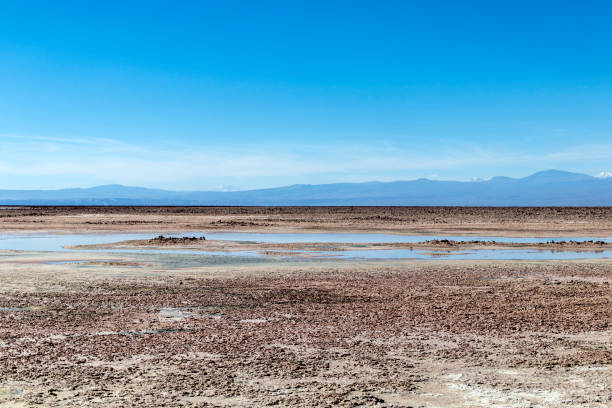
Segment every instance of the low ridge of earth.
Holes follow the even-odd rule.
[[[432,233],[448,235],[466,234],[492,236],[612,236],[612,207],[112,207],[5,207],[0,210],[0,229],[4,232],[51,231],[81,232],[106,231],[158,232],[227,230],[240,231],[337,231],[389,232],[419,234]]]

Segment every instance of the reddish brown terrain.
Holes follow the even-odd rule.
[[[278,259],[204,261],[196,255],[95,252],[39,252],[31,251],[0,251],[0,407],[59,406],[135,406],[154,407],[211,406],[537,407],[612,407],[612,260],[506,261]],[[358,231],[494,233],[504,235],[612,236],[612,208],[532,208],[130,208],[32,208],[0,211],[1,232],[72,231],[196,231],[216,229],[254,231]],[[156,244],[184,247],[195,243],[188,239]]]
[[[612,236],[612,207],[14,207],[10,210],[0,210],[0,227],[4,232],[15,231],[149,231],[159,232],[170,231],[248,230],[253,231],[378,231],[412,233],[472,234],[519,236]]]

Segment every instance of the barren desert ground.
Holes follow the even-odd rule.
[[[0,407],[58,406],[65,407],[299,406],[446,407],[612,407],[612,258],[495,260],[487,259],[365,259],[315,255],[321,248],[342,253],[358,247],[370,251],[416,247],[425,251],[472,251],[482,246],[492,250],[527,248],[565,253],[612,250],[612,208],[276,207],[10,207],[0,209],[0,238],[79,233],[143,233],[151,238],[91,246],[87,241],[74,243],[77,249],[41,250],[32,247],[0,250]],[[555,237],[560,240],[601,238],[588,244],[472,243],[443,242],[403,243],[268,243],[181,239],[188,233],[222,232],[311,233],[347,232],[428,235],[432,240],[446,236],[485,237]],[[182,238],[175,240],[153,239],[158,234]],[[259,255],[236,255],[240,250]]]

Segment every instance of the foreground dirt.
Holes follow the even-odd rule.
[[[325,259],[284,260],[277,257],[244,260],[185,254],[134,254],[103,252],[48,253],[0,251],[0,407],[58,406],[73,407],[293,406],[454,407],[610,407],[612,398],[612,261],[344,261]],[[31,207],[0,210],[1,232],[158,232],[226,230],[251,231],[374,231],[413,234],[423,233],[523,236],[612,236],[612,208],[276,207]],[[131,246],[197,248],[277,250],[334,248],[342,251],[350,244],[280,244],[267,246],[181,239],[121,244]],[[595,242],[587,244],[548,244],[551,250],[607,249],[608,245]],[[424,248],[454,248],[467,245],[441,241],[422,244]],[[481,242],[467,244],[478,248],[507,246]]]
[[[128,256],[113,260],[89,259],[87,264],[45,265],[51,255],[6,253],[0,261],[0,406],[267,406],[487,407],[491,406],[602,407],[612,406],[612,263],[607,261],[587,262],[327,262],[221,267],[173,267]]]
[[[612,236],[612,207],[377,207],[15,207],[7,209],[3,207],[0,211],[0,230],[7,232],[40,231],[119,231],[152,232],[230,230],[269,231],[372,231],[419,234],[425,233],[522,236]]]

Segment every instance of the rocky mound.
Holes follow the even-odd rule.
[[[151,244],[183,244],[192,242],[203,241],[207,239],[204,236],[200,237],[193,236],[191,237],[167,237],[160,235],[155,238],[149,240],[148,242]]]

